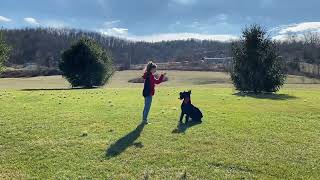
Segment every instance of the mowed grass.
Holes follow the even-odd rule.
[[[276,95],[244,96],[236,93],[230,85],[198,85],[188,82],[183,87],[183,81],[177,76],[177,85],[170,81],[158,87],[153,103],[150,117],[151,125],[140,126],[143,99],[141,95],[141,85],[126,86],[124,82],[106,88],[87,90],[0,90],[0,179],[141,179],[145,178],[156,179],[177,179],[185,177],[193,179],[317,179],[320,175],[320,103],[320,85],[297,85],[287,86]],[[204,115],[204,123],[196,125],[177,126],[180,113],[180,103],[177,92],[192,89],[192,102],[202,110]]]
[[[170,80],[161,86],[169,87],[186,86],[211,85],[227,87],[232,87],[230,78],[229,74],[221,72],[209,72],[187,71],[166,71]],[[0,89],[57,89],[70,88],[69,84],[63,77],[59,76],[51,76],[47,77],[20,78],[4,78],[0,79]],[[142,71],[132,70],[128,71],[124,71],[116,72],[115,74],[106,87],[106,88],[141,87],[141,84],[129,83],[127,82],[131,79],[137,78],[142,76]],[[290,87],[299,85],[303,85],[316,84],[320,84],[320,80],[306,77],[300,76],[289,75],[286,82],[287,86],[289,85]],[[164,71],[159,71],[160,73]]]

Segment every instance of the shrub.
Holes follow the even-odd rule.
[[[69,49],[63,52],[62,56],[62,60],[59,66],[60,70],[63,72],[63,76],[70,82],[73,87],[83,87],[90,88],[94,86],[100,86],[104,85],[113,74],[114,70],[112,63],[112,58],[109,52],[104,49],[97,43],[93,40],[86,38],[82,38],[77,42]]]

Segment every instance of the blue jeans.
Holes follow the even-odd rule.
[[[151,107],[152,101],[152,96],[147,96],[149,97],[145,97],[145,103],[143,113],[143,121],[147,121],[148,115]]]

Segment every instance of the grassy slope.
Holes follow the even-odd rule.
[[[203,110],[205,117],[203,124],[177,130],[177,122],[180,111],[179,107],[180,103],[177,98],[177,92],[189,88],[181,86],[175,87],[169,84],[160,87],[154,100],[150,118],[153,124],[144,127],[138,126],[140,121],[143,102],[139,88],[117,88],[86,90],[52,91],[24,91],[0,90],[0,101],[1,105],[0,114],[0,179],[7,178],[37,178],[41,179],[54,178],[114,178],[118,179],[141,178],[147,174],[153,179],[174,179],[180,177],[185,172],[190,179],[235,178],[315,178],[320,177],[320,130],[320,103],[320,86],[316,85],[306,88],[301,85],[283,89],[278,96],[245,97],[234,95],[233,88],[209,85],[201,86],[191,86],[193,93],[193,102]],[[119,84],[113,87],[123,86]]]

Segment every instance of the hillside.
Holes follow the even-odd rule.
[[[37,66],[45,69],[44,71],[37,69],[36,72],[11,72],[3,77],[15,77],[52,74],[53,75],[60,74],[55,71],[59,63],[61,52],[67,48],[75,41],[82,37],[89,37],[94,39],[100,43],[103,47],[111,51],[116,65],[122,69],[129,69],[130,65],[143,64],[152,59],[159,63],[164,62],[198,62],[205,57],[223,58],[232,56],[231,49],[232,42],[224,42],[201,40],[203,41],[193,39],[172,41],[154,42],[131,41],[110,36],[106,36],[96,32],[83,31],[75,29],[65,29],[40,28],[36,29],[4,29],[0,30],[4,35],[6,41],[12,49],[11,55],[6,65],[18,69],[33,66]],[[320,37],[317,33],[311,36],[305,36],[305,40],[301,41],[293,39],[286,41],[277,42],[280,54],[286,63],[289,74],[320,76]],[[189,66],[194,68],[194,64],[190,63]],[[187,70],[193,68],[183,67]],[[10,74],[18,74],[18,76],[14,76]],[[229,69],[224,67],[219,69]],[[199,70],[200,66],[195,69]]]
[[[56,67],[60,59],[60,55],[63,50],[69,47],[73,42],[82,37],[89,37],[94,39],[100,43],[104,47],[112,52],[116,64],[121,64],[129,66],[130,62],[133,64],[139,64],[147,62],[150,59],[155,59],[159,62],[175,61],[198,60],[205,56],[212,57],[223,57],[230,56],[230,43],[226,43],[214,41],[202,41],[194,40],[159,42],[155,43],[145,42],[135,42],[108,36],[105,36],[99,33],[84,31],[73,29],[28,29],[6,30],[1,30],[4,34],[6,41],[13,49],[8,65],[22,65],[28,63],[34,63],[40,66],[52,67]]]

